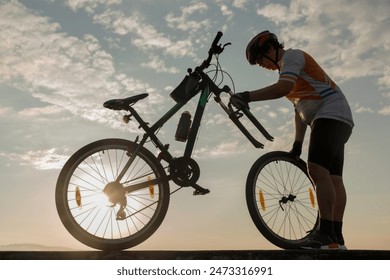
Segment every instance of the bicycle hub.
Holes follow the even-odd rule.
[[[125,190],[123,186],[123,185],[118,182],[110,182],[112,183],[108,183],[103,190],[103,192],[106,196],[107,195],[109,202],[113,203],[114,205],[118,203],[122,206],[125,206],[127,202],[125,194],[126,194]]]

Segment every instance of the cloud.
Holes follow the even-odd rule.
[[[234,7],[242,9],[245,8],[248,2],[248,0],[234,0],[233,3],[233,5]]]
[[[132,44],[143,51],[154,50],[163,50],[165,54],[167,54],[173,57],[194,56],[192,44],[190,40],[182,40],[174,41],[155,29],[152,25],[148,24],[141,14],[137,12],[127,15],[121,11],[108,9],[104,12],[93,16],[93,21],[101,25],[108,30],[110,30],[115,33],[122,36],[131,34],[132,39],[131,40]]]
[[[207,114],[205,118],[206,119],[205,124],[205,126],[222,125],[226,126],[231,124],[231,122],[229,118],[228,118],[226,114],[222,115],[224,114],[212,113],[214,114]]]
[[[209,29],[211,25],[210,19],[199,20],[199,17],[193,20],[190,19],[190,17],[197,13],[202,13],[208,9],[208,6],[202,2],[198,2],[181,8],[181,16],[175,16],[173,12],[168,13],[165,19],[169,27],[180,30],[185,31],[196,31],[200,30]]]
[[[354,112],[357,113],[372,113],[375,111],[372,108],[363,106],[359,104],[356,104],[354,107]]]
[[[390,106],[386,106],[384,107],[378,111],[379,114],[385,116],[390,116]]]
[[[0,12],[0,63],[0,82],[29,93],[34,97],[53,106],[46,107],[46,109],[57,110],[61,108],[73,114],[84,118],[102,123],[111,124],[115,123],[112,113],[102,107],[102,103],[108,99],[121,95],[125,91],[154,92],[146,102],[161,101],[160,97],[148,84],[119,72],[115,68],[111,54],[102,48],[98,39],[89,33],[79,38],[74,37],[60,31],[60,25],[49,18],[38,15],[16,1],[0,5]],[[38,114],[37,108],[21,112],[21,114]],[[144,114],[152,113],[144,104]]]
[[[73,10],[75,11],[81,9],[85,9],[87,12],[92,13],[95,11],[98,5],[103,5],[107,7],[111,5],[115,5],[119,4],[123,1],[121,0],[67,0],[66,2],[69,7]]]
[[[383,76],[378,79],[379,84],[383,87],[389,89],[390,89],[390,65],[386,65],[382,70],[383,72]],[[390,94],[388,96],[390,99]]]
[[[49,105],[51,106],[42,107],[28,108],[23,110],[19,112],[19,115],[23,117],[27,117],[29,118],[31,117],[35,117],[43,115],[50,115],[57,114],[63,111],[63,109],[62,108],[55,105]]]
[[[305,49],[315,53],[317,59],[322,63],[332,76],[339,80],[344,80],[369,76],[375,77],[382,86],[390,87],[389,60],[390,31],[388,27],[390,23],[390,6],[388,0],[380,0],[376,1],[362,0],[357,1],[351,0],[308,1],[304,0],[292,0],[290,5],[286,5],[270,3],[258,9],[257,13],[273,22],[277,25],[280,38],[289,46]]]
[[[164,61],[157,56],[150,56],[149,58],[149,62],[145,63],[141,63],[141,66],[147,68],[155,70],[157,72],[163,72],[170,73],[174,74],[182,72],[181,71],[175,67],[168,67],[165,65],[165,61]]]
[[[278,107],[278,108],[277,110],[283,114],[291,114],[291,112],[290,108],[282,106],[283,107]]]
[[[41,150],[29,151],[25,153],[0,153],[0,156],[6,157],[12,161],[16,162],[22,166],[32,166],[36,169],[40,170],[61,169],[69,157],[69,156],[62,153],[58,153],[58,149],[52,148],[51,149]]]
[[[229,16],[229,17],[233,15],[233,11],[226,5],[221,5],[221,7],[220,8],[223,16]]]
[[[112,75],[114,71],[111,55],[101,49],[96,38],[91,35],[85,35],[83,40],[69,36],[64,33],[59,33],[59,24],[51,22],[49,18],[41,17],[30,12],[24,7],[17,3],[13,2],[2,6],[1,12],[2,20],[1,24],[2,30],[6,29],[8,32],[2,33],[1,40],[6,43],[1,44],[1,76],[3,81],[12,78],[22,78],[26,81],[34,88],[44,87],[54,90],[59,90],[62,88],[71,86],[69,82],[83,86],[88,84],[94,87],[100,87],[104,81],[106,77]],[[72,90],[66,94],[70,96],[75,92]],[[98,82],[97,86],[92,83],[87,82]]]
[[[278,116],[276,112],[272,111],[270,111],[267,113],[268,117],[273,118],[277,118],[277,116]]]
[[[230,15],[235,14],[232,12],[233,8],[245,10],[248,6],[249,3],[250,5],[251,0],[229,0],[231,1],[223,0],[215,0],[216,5],[220,8],[223,13],[225,9],[227,12],[228,13],[224,15]],[[231,8],[228,7],[231,6]]]
[[[290,23],[295,21],[299,19],[301,16],[295,12],[290,12],[290,11],[289,7],[282,4],[277,4],[271,3],[257,10],[257,14],[263,16],[272,20],[273,21],[278,24],[283,23]],[[291,10],[296,10],[293,8],[291,8]]]
[[[230,142],[224,142],[219,144],[215,146],[207,146],[197,149],[194,153],[194,158],[214,159],[230,157],[234,155],[241,154],[245,152],[245,149],[242,148],[242,144],[238,141],[232,141]]]
[[[10,114],[8,113],[12,111],[12,108],[8,107],[0,107],[0,117],[1,115],[5,115]]]

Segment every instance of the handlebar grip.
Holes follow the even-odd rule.
[[[251,121],[256,127],[263,135],[267,140],[272,141],[274,140],[273,136],[270,135],[267,131],[260,123],[257,119],[250,111],[248,108],[243,108],[242,110],[243,112]]]
[[[236,114],[234,113],[233,113],[229,115],[229,117],[236,125],[240,130],[247,138],[256,148],[264,148],[264,145],[256,140],[250,133],[243,125],[239,120]]]
[[[211,47],[211,49],[214,49],[217,45],[219,41],[223,35],[224,34],[220,31],[219,31],[213,41]]]

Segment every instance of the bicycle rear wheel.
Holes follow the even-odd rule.
[[[300,247],[317,227],[319,222],[318,208],[315,191],[315,187],[308,175],[305,162],[286,152],[277,151],[268,153],[262,156],[255,162],[251,168],[247,178],[246,189],[246,199],[249,212],[252,219],[257,228],[265,238],[275,245],[284,249],[295,249]]]
[[[84,244],[93,248],[103,250],[123,250],[139,244],[144,241],[154,233],[161,224],[167,212],[170,197],[168,180],[165,171],[157,159],[146,148],[142,147],[120,183],[113,183],[137,147],[136,143],[121,139],[104,139],[92,143],[80,149],[67,161],[58,178],[55,195],[57,210],[61,220],[68,231],[78,240]],[[144,187],[135,189],[129,193],[124,187],[141,183]],[[106,195],[107,191],[116,192],[115,196],[111,196],[115,201],[109,201]]]

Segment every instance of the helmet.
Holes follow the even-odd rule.
[[[256,63],[256,58],[257,58],[259,54],[261,54],[263,50],[262,49],[266,43],[270,41],[274,41],[278,42],[277,36],[275,34],[271,33],[267,30],[260,33],[251,39],[251,40],[248,44],[246,50],[246,57],[248,61],[251,65],[255,65]]]

